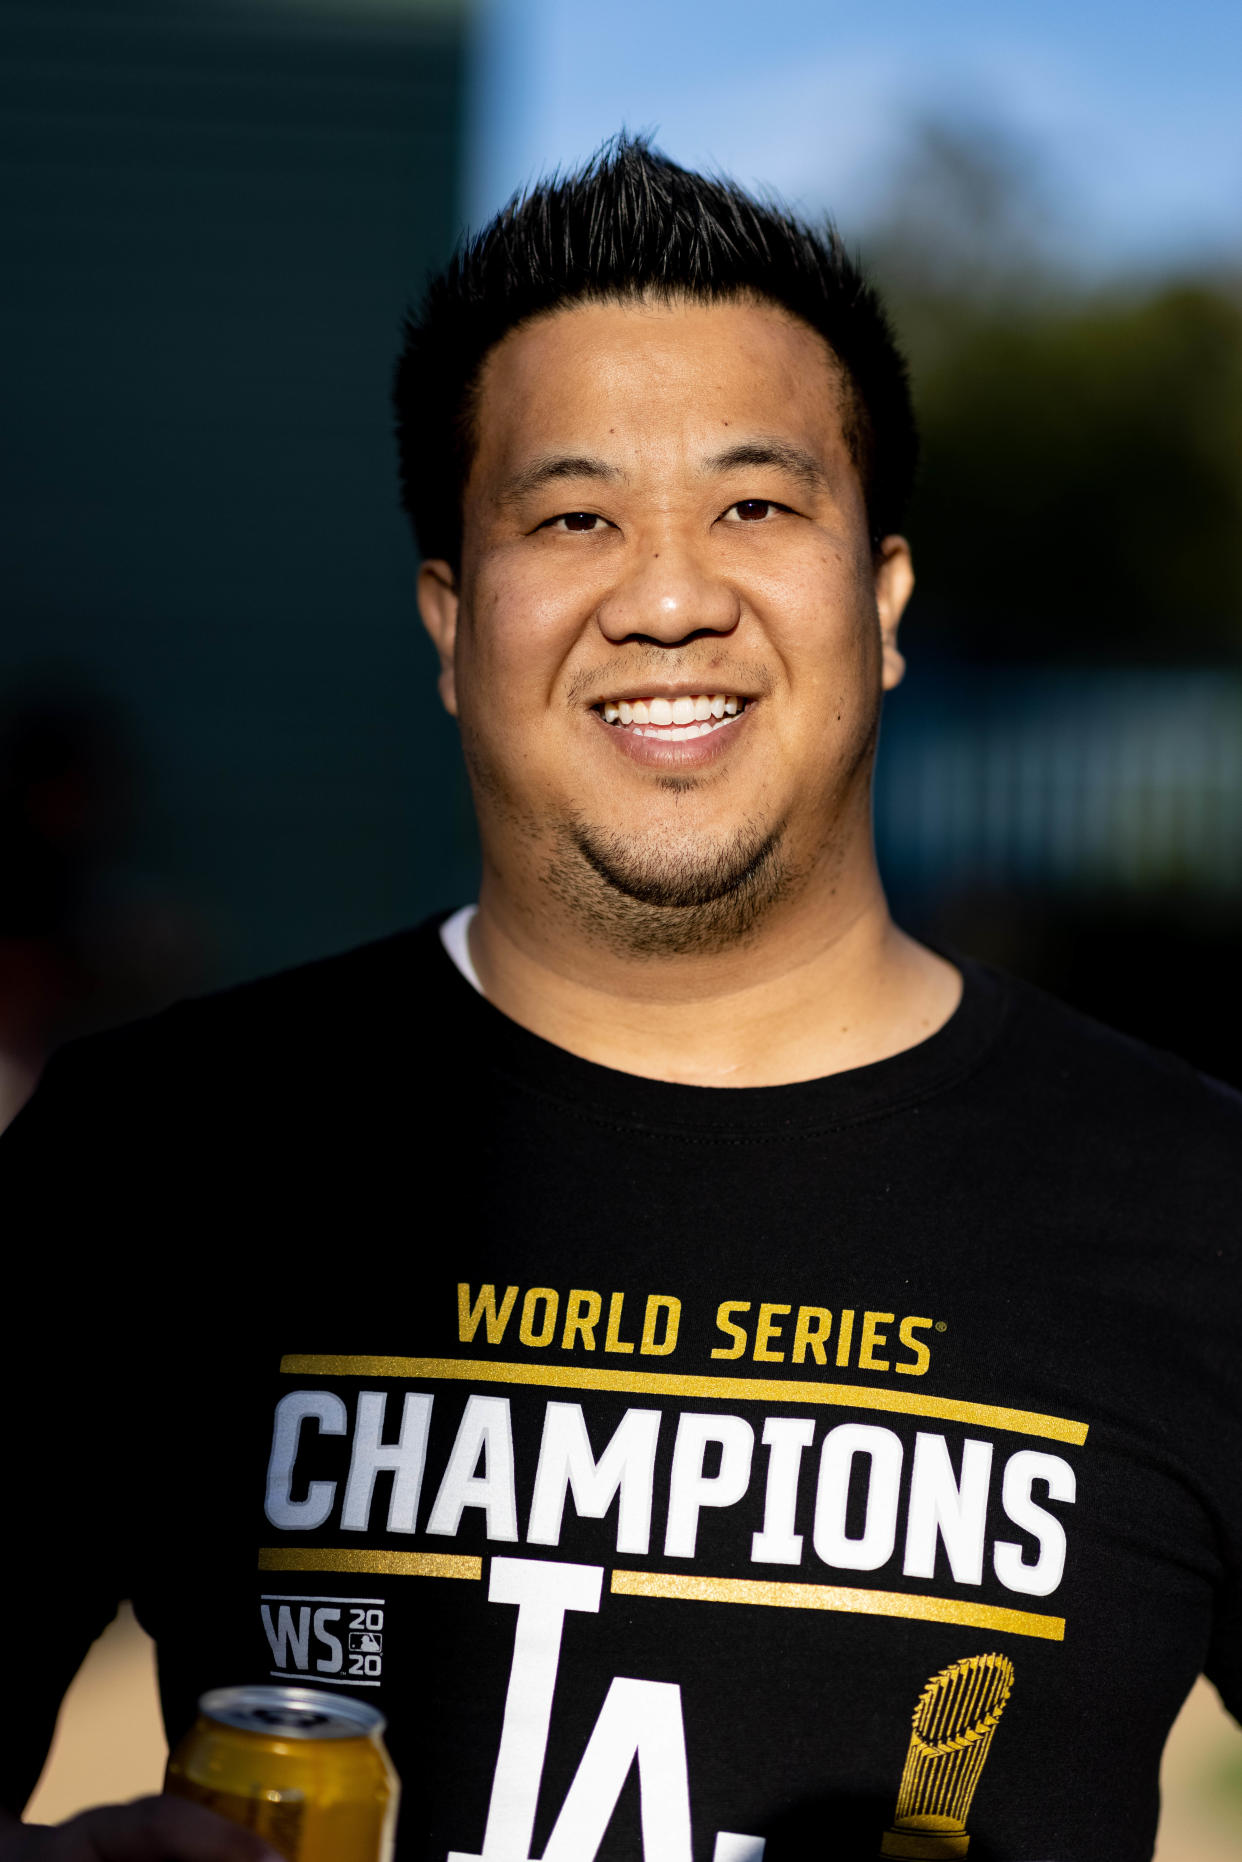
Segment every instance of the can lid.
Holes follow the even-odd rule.
[[[369,1704],[347,1696],[338,1696],[322,1690],[288,1685],[249,1685],[212,1689],[199,1698],[199,1711],[210,1720],[236,1729],[294,1739],[319,1740],[381,1735],[386,1725],[384,1716]]]

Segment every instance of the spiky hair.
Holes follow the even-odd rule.
[[[767,300],[799,318],[823,337],[843,369],[846,388],[845,437],[862,484],[874,540],[899,528],[912,485],[918,446],[905,365],[879,299],[829,222],[814,227],[772,201],[755,199],[732,182],[686,171],[638,137],[613,137],[579,172],[553,176],[514,198],[486,227],[464,240],[445,269],[431,280],[419,309],[407,315],[393,386],[403,502],[423,554],[460,564],[462,495],[476,446],[476,392],[484,359],[509,332],[538,315],[577,303],[636,299]]]

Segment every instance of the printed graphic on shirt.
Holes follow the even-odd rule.
[[[607,1321],[603,1319],[605,1294],[592,1289],[570,1288],[563,1297],[559,1289],[537,1286],[523,1289],[511,1284],[499,1295],[494,1284],[482,1284],[477,1292],[467,1282],[458,1286],[458,1338],[462,1344],[517,1344],[534,1349],[581,1350],[614,1355],[669,1356],[678,1349],[683,1301],[675,1295],[657,1293],[635,1296],[622,1290],[607,1294]],[[835,1366],[923,1377],[932,1362],[927,1338],[938,1325],[934,1318],[870,1309],[843,1308],[836,1317],[823,1305],[727,1298],[715,1308],[716,1341],[710,1353],[712,1360],[751,1359],[756,1362],[828,1365],[830,1353]],[[891,1335],[881,1327],[896,1328],[892,1359],[882,1356]]]
[[[550,1805],[541,1798],[563,1646],[590,1664],[591,1619],[606,1627],[611,1611],[689,1606],[899,1618],[1061,1643],[1067,1623],[1054,1607],[1068,1561],[1084,1422],[929,1389],[937,1322],[926,1316],[779,1302],[719,1301],[708,1363],[673,1367],[685,1334],[683,1302],[672,1294],[642,1294],[630,1326],[625,1294],[464,1284],[458,1291],[459,1357],[287,1356],[280,1366],[291,1385],[276,1402],[265,1496],[265,1519],[280,1537],[260,1551],[262,1571],[477,1584],[486,1609],[477,1644],[488,1666],[509,1660],[502,1719],[484,1755],[491,1790],[472,1843],[447,1850],[441,1862],[531,1862],[539,1814],[542,1862],[588,1862],[599,1853],[629,1780],[636,1781],[645,1862],[692,1862],[692,1790],[681,1679],[625,1671],[612,1628],[604,1697],[572,1731],[572,1776]],[[971,1653],[931,1674],[914,1705],[906,1757],[887,1830],[876,1820],[876,1853],[897,1857],[966,1855],[968,1817],[1015,1674],[1007,1655]],[[383,1671],[383,1600],[271,1592],[260,1603],[275,1675],[377,1686]],[[762,1862],[766,1837],[734,1828],[706,1832],[712,1862]],[[839,1380],[844,1369],[887,1374],[886,1382]],[[614,1362],[583,1361],[599,1346]]]
[[[603,1597],[603,1568],[498,1556],[491,1562],[488,1603],[516,1607],[509,1681],[481,1851],[451,1850],[446,1862],[530,1862],[566,1620],[571,1613],[598,1615]],[[545,1848],[543,1862],[587,1862],[597,1854],[631,1772],[637,1774],[645,1856],[653,1862],[691,1862],[691,1793],[681,1690],[677,1685],[619,1675],[612,1680]],[[1014,1679],[1013,1664],[1002,1654],[988,1653],[963,1659],[931,1676],[918,1697],[892,1824],[881,1837],[879,1854],[899,1858],[951,1858],[968,1853],[967,1815]],[[314,1659],[314,1683],[339,1677],[341,1642],[329,1627],[346,1616],[362,1662],[375,1661],[383,1617],[381,1600],[267,1595],[262,1602],[263,1628],[280,1667],[272,1671],[285,1679],[307,1679]],[[725,1829],[714,1834],[713,1862],[762,1862],[765,1838]]]
[[[1013,1686],[1014,1668],[1004,1655],[989,1653],[958,1662],[930,1677],[915,1707],[910,1743],[893,1822],[881,1843],[881,1855],[905,1858],[955,1857],[967,1854],[966,1818],[998,1723]]]
[[[518,1605],[518,1615],[504,1721],[481,1852],[451,1851],[447,1862],[526,1862],[532,1855],[534,1825],[547,1749],[557,1672],[567,1612],[599,1612],[602,1573],[598,1568],[501,1558],[493,1561],[488,1601]],[[636,1769],[641,1803],[644,1857],[650,1862],[691,1862],[690,1792],[681,1691],[670,1683],[615,1677],[612,1682],[544,1852],[543,1862],[589,1862],[598,1852],[631,1771]],[[915,1706],[910,1743],[892,1826],[881,1838],[880,1855],[907,1858],[950,1858],[968,1853],[966,1818],[1014,1679],[1014,1667],[1004,1655],[990,1653],[966,1658],[930,1677]],[[766,1839],[733,1831],[716,1832],[712,1862],[761,1862]]]
[[[277,1405],[266,1493],[266,1519],[281,1532],[421,1538],[427,1550],[325,1551],[326,1563],[290,1563],[278,1547],[266,1548],[264,1569],[381,1571],[481,1577],[480,1560],[433,1548],[480,1524],[489,1544],[560,1547],[568,1522],[600,1521],[599,1554],[616,1556],[609,1587],[630,1596],[912,1617],[1062,1640],[1064,1618],[1027,1605],[1058,1591],[1068,1554],[1066,1514],[1076,1501],[1077,1473],[1065,1454],[1027,1439],[1081,1446],[1087,1426],[1069,1419],[888,1386],[511,1361],[318,1356],[285,1358],[282,1369],[300,1381]],[[755,1518],[739,1569],[735,1534],[731,1569],[710,1569],[713,1516],[736,1508]],[[334,1478],[300,1478],[298,1462],[330,1437],[346,1438]],[[890,1583],[832,1585],[829,1573],[891,1573]],[[382,1381],[403,1389],[359,1388],[352,1413],[334,1384]],[[885,1420],[838,1420],[841,1410],[878,1412]],[[375,1503],[379,1475],[391,1476],[385,1511]],[[980,1599],[983,1585],[1014,1603]],[[567,1399],[571,1391],[592,1392],[591,1404]],[[934,1595],[910,1579],[949,1586]],[[519,1487],[531,1497],[519,1519]],[[707,1398],[718,1408],[682,1407]]]
[[[382,1681],[385,1599],[375,1597],[367,1598],[264,1593],[260,1600],[260,1619],[275,1666],[269,1671],[278,1679],[323,1685],[378,1687]]]

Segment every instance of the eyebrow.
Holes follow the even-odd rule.
[[[745,467],[773,467],[799,480],[808,491],[815,492],[827,489],[828,475],[812,453],[790,442],[774,439],[757,439],[740,443],[715,455],[703,463],[707,473],[718,474]]]
[[[586,479],[612,483],[623,479],[625,475],[619,468],[597,458],[586,455],[558,454],[538,458],[509,477],[500,490],[500,500],[504,503],[517,502],[552,481]]]

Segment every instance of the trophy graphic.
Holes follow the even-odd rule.
[[[1002,1654],[989,1653],[959,1661],[928,1679],[913,1713],[913,1728],[891,1829],[883,1835],[880,1855],[899,1858],[949,1858],[965,1856],[970,1845],[965,1822],[999,1719],[1013,1687],[1013,1664]]]

